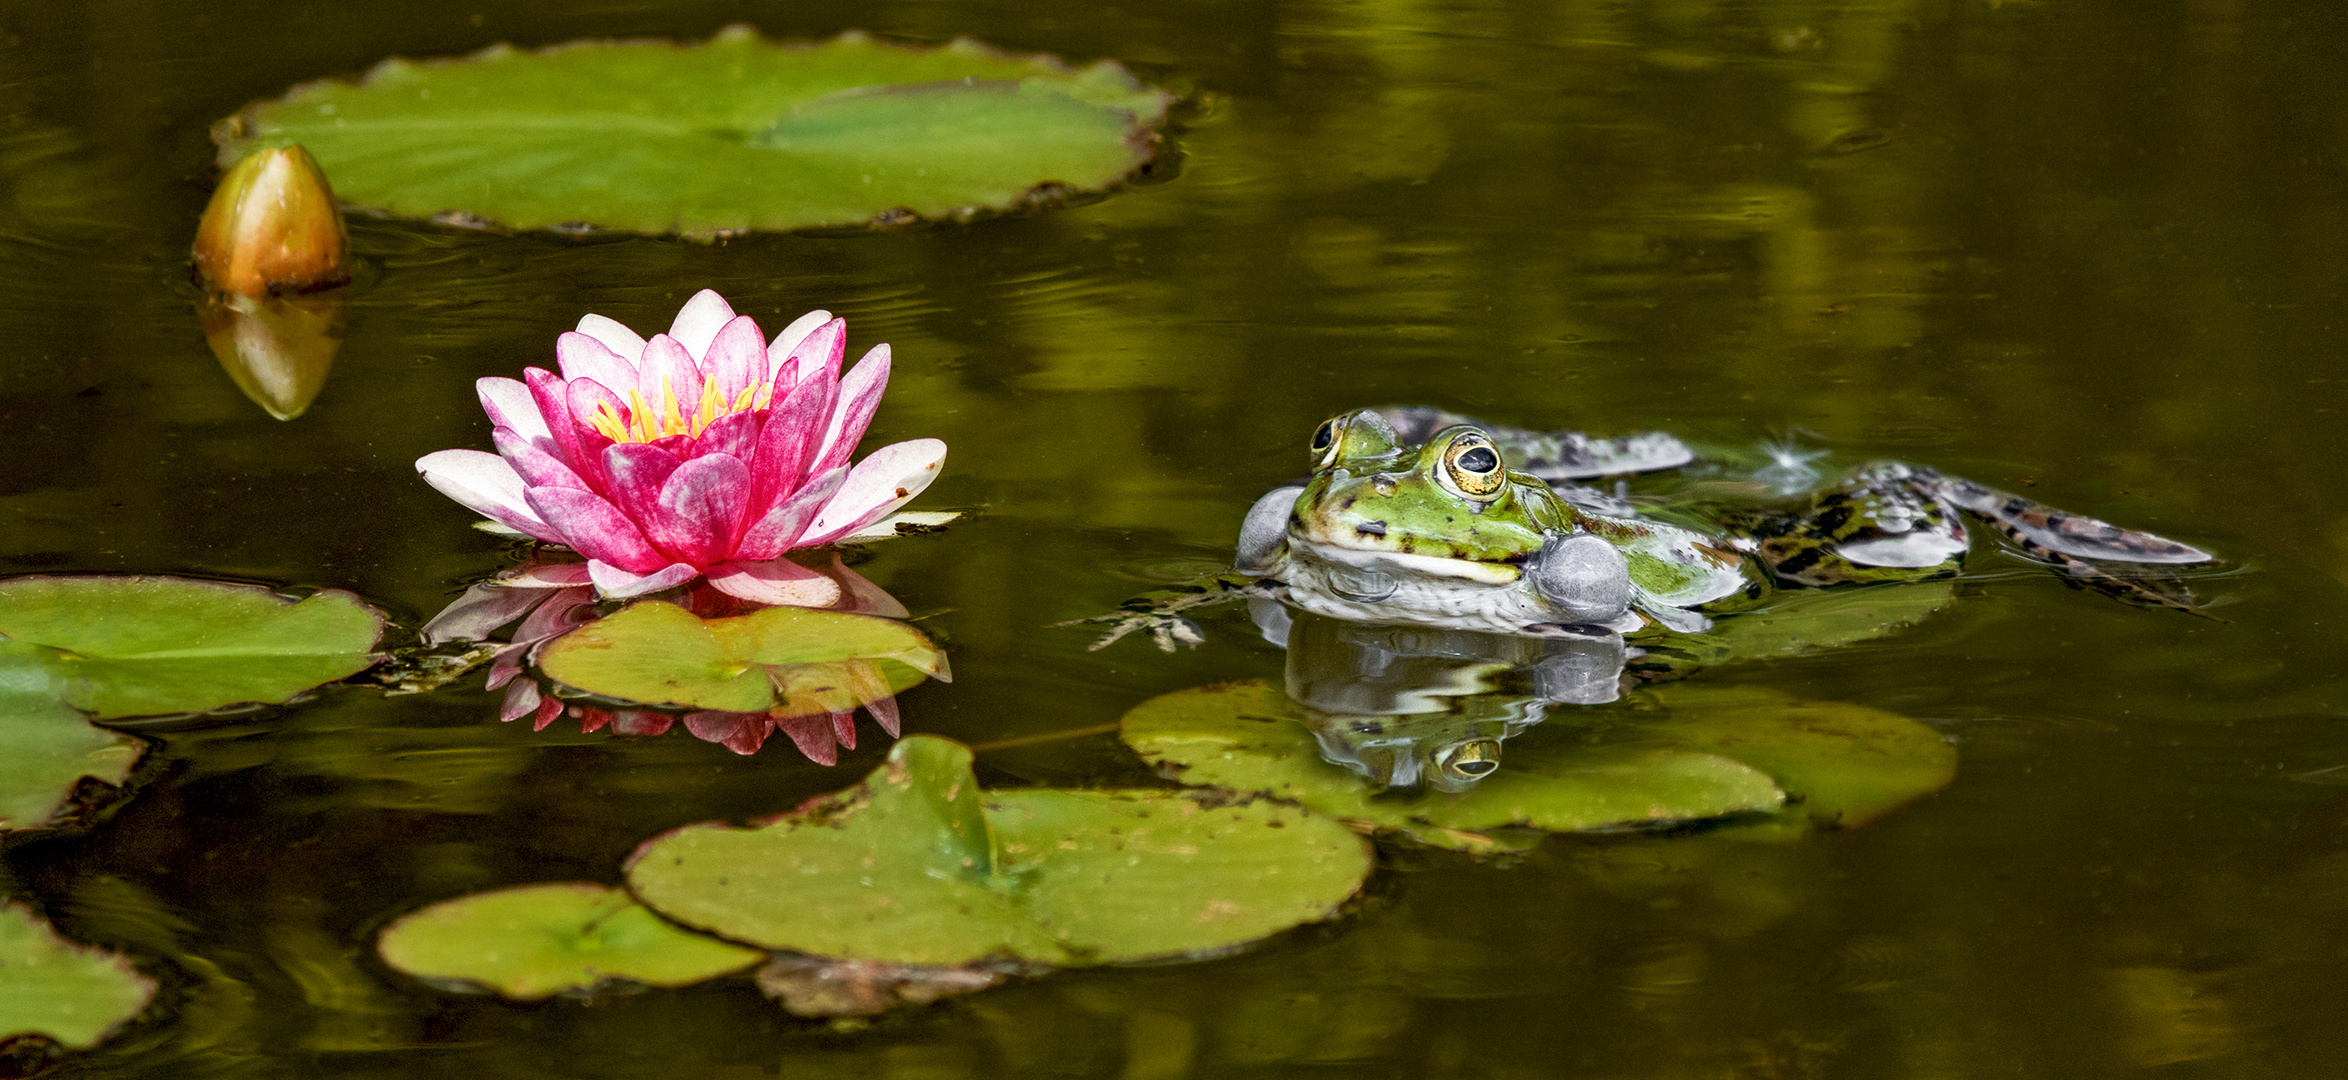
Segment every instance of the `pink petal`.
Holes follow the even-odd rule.
[[[589,379],[569,383],[543,368],[527,368],[525,374],[536,405],[545,419],[558,456],[594,489],[600,489],[602,482],[598,441],[608,441],[584,422],[584,417],[592,414],[593,402],[609,398],[608,392]]]
[[[542,731],[563,713],[565,705],[559,700],[548,694],[540,704],[532,726],[532,731]]]
[[[476,381],[477,394],[484,410],[494,425],[508,427],[531,439],[549,437],[549,429],[527,385],[518,380],[500,377],[486,377]]]
[[[549,595],[545,590],[509,587],[500,582],[487,582],[472,586],[428,621],[418,633],[426,645],[437,645],[453,641],[482,641],[493,630],[525,615]]]
[[[497,579],[498,584],[513,588],[548,589],[587,585],[589,581],[585,564],[577,562],[532,563],[515,569]]]
[[[699,454],[725,454],[747,463],[753,460],[762,428],[763,414],[757,411],[744,411],[721,416],[706,429],[697,441],[695,452]]]
[[[840,746],[847,749],[854,749],[856,736],[853,711],[828,714],[834,729],[835,736]]]
[[[608,484],[606,490],[613,505],[640,525],[649,522],[655,514],[662,485],[682,463],[676,456],[658,447],[641,443],[615,443],[605,448],[602,457]]]
[[[840,597],[838,582],[786,559],[776,559],[760,562],[726,562],[708,569],[709,582],[714,587],[730,595],[761,604],[820,608],[828,606]]]
[[[844,564],[834,552],[830,564],[822,571],[840,583],[843,593],[843,602],[837,610],[900,619],[908,618],[911,614],[895,597]]]
[[[672,727],[677,717],[662,713],[641,711],[623,711],[612,717],[614,734],[653,736],[663,734]]]
[[[768,347],[769,371],[780,370],[802,341],[817,328],[834,321],[830,312],[819,309],[807,313],[797,318],[776,335]]]
[[[429,484],[458,503],[495,521],[546,542],[563,543],[562,534],[527,503],[527,488],[522,478],[508,462],[494,454],[475,450],[451,449],[426,455],[416,461],[416,469]]]
[[[789,737],[804,755],[817,763],[829,766],[837,763],[837,753],[834,740],[835,730],[827,714],[818,716],[778,717],[773,719],[773,724]]]
[[[814,546],[853,531],[896,510],[925,489],[935,478],[946,454],[946,443],[936,439],[920,439],[891,444],[875,451],[851,470],[838,493],[827,502],[796,546]]]
[[[868,660],[850,660],[843,662],[850,693],[863,703],[867,711],[879,725],[893,737],[900,733],[900,719],[894,694],[877,664]]]
[[[749,503],[752,514],[762,514],[800,488],[809,473],[805,467],[832,406],[834,386],[823,374],[799,383],[766,411],[755,452],[748,460],[754,478]]]
[[[500,426],[493,430],[493,441],[499,453],[517,471],[527,486],[569,487],[586,490],[588,485],[564,462],[538,445],[530,442],[512,428]]]
[[[607,387],[625,387],[635,385],[635,353],[623,357],[592,336],[577,332],[566,332],[558,337],[556,351],[561,374],[566,380],[591,379]]]
[[[836,469],[812,480],[749,526],[735,552],[737,561],[759,561],[777,558],[795,546],[804,546],[800,539],[823,506],[834,497],[847,477],[847,469]]]
[[[726,323],[701,355],[700,368],[706,379],[716,382],[722,403],[730,406],[746,388],[762,383],[768,374],[768,358],[759,327],[748,316],[738,316]]]
[[[653,337],[648,343],[636,372],[637,380],[636,388],[654,415],[654,425],[667,416],[669,396],[673,396],[681,413],[697,408],[702,392],[703,373],[685,345],[669,335],[661,334]]]
[[[750,486],[750,470],[738,459],[724,455],[705,455],[682,464],[665,479],[651,513],[640,518],[654,544],[684,562],[706,567],[730,556],[747,525],[745,514]]]
[[[652,547],[635,524],[609,501],[590,492],[564,488],[537,488],[525,493],[531,507],[561,535],[561,541],[589,558],[640,575],[663,568],[672,562]]]
[[[837,385],[845,347],[845,321],[832,319],[814,327],[785,350],[779,352],[771,346],[769,351],[770,367],[776,373],[775,382],[778,389],[820,377],[829,385]]]
[[[719,743],[738,754],[746,756],[757,752],[773,728],[773,723],[766,714],[717,711],[685,713],[683,720],[689,732],[703,741]]]
[[[589,314],[582,317],[576,328],[576,332],[584,334],[597,340],[613,353],[632,364],[641,354],[645,344],[644,338],[617,321],[600,315]]]
[[[583,585],[550,593],[548,601],[535,610],[517,626],[512,636],[512,643],[527,649],[595,619],[593,589]],[[586,569],[589,564],[571,564]]]
[[[892,738],[900,735],[900,717],[896,697],[892,695],[870,701],[864,704],[868,713]]]
[[[868,426],[884,392],[891,367],[889,346],[884,343],[873,348],[841,381],[822,444],[807,467],[810,472],[820,472],[847,462]]]
[[[509,646],[494,653],[485,683],[485,690],[493,691],[505,686],[521,673],[524,655],[529,651],[526,647]]]
[[[541,690],[534,681],[524,680],[510,684],[506,692],[500,711],[500,721],[509,722],[536,711],[541,703]]]
[[[600,594],[610,599],[626,599],[648,595],[679,586],[701,575],[703,571],[699,567],[681,562],[672,564],[656,572],[648,574],[631,573],[594,559],[587,564]]]
[[[737,315],[728,303],[714,290],[704,289],[693,295],[679,311],[668,332],[669,336],[683,344],[693,357],[703,357],[720,329]]]

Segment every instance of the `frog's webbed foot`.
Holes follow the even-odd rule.
[[[1972,513],[2012,541],[2026,554],[2063,570],[2066,582],[2139,607],[2167,608],[2223,622],[2199,607],[2184,583],[2172,577],[2117,571],[2098,564],[2105,562],[2149,567],[2206,564],[2222,561],[2211,554],[2173,540],[2069,512],[1959,478],[1934,475],[1940,496]]]
[[[1675,468],[1690,463],[1695,455],[1681,440],[1665,432],[1653,431],[1606,439],[1564,429],[1540,432],[1488,423],[1443,410],[1422,406],[1396,406],[1376,410],[1394,427],[1399,443],[1422,444],[1431,434],[1456,424],[1472,424],[1486,431],[1511,467],[1552,483]]]
[[[1146,630],[1161,652],[1173,653],[1179,645],[1194,647],[1204,641],[1204,631],[1182,612],[1253,596],[1269,596],[1278,583],[1229,572],[1146,593],[1123,602],[1114,612],[1052,624],[1055,628],[1099,623],[1110,626],[1106,633],[1087,648],[1091,651],[1100,650],[1137,631]]]
[[[1938,485],[1943,497],[1980,517],[2028,555],[2063,570],[2066,582],[2139,607],[2166,608],[2215,619],[2199,606],[2183,583],[2173,578],[2116,571],[2099,564],[2106,562],[2142,566],[2172,566],[2215,563],[2217,557],[2179,542],[2055,508],[1959,478],[1943,477]]]

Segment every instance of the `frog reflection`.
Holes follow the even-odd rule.
[[[1302,707],[1325,759],[1386,787],[1428,786],[1443,792],[1464,792],[1499,769],[1503,742],[1543,720],[1550,705],[1601,705],[1619,698],[1627,653],[1621,636],[1614,634],[1503,635],[1452,629],[1355,623],[1288,608],[1275,600],[1252,600],[1249,613],[1266,639],[1287,649],[1286,690]]]

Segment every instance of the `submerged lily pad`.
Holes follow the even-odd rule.
[[[0,655],[0,830],[36,829],[50,823],[65,805],[84,776],[115,785],[123,783],[141,755],[144,744],[135,737],[98,728],[47,690],[48,672],[27,658]]]
[[[1674,685],[1656,693],[1668,716],[1633,736],[1724,755],[1767,772],[1797,798],[1773,824],[1783,831],[1807,825],[1824,828],[1853,827],[1873,821],[1953,781],[1957,764],[1957,749],[1939,732],[1911,718],[1853,703],[1805,700],[1769,689]]]
[[[1768,774],[1736,760],[1695,748],[1593,745],[1579,740],[1538,740],[1523,736],[1509,747],[1505,765],[1468,792],[1428,791],[1403,799],[1323,759],[1298,707],[1281,689],[1261,681],[1242,681],[1178,691],[1146,701],[1121,718],[1121,736],[1144,760],[1183,783],[1274,795],[1339,818],[1405,832],[1431,844],[1485,850],[1497,843],[1486,832],[1513,827],[1557,832],[1659,825],[1776,810],[1786,795]]]
[[[665,922],[618,890],[592,883],[552,883],[503,889],[449,900],[401,917],[381,932],[377,951],[391,968],[431,981],[479,985],[516,1000],[534,1000],[565,992],[584,992],[616,981],[675,988],[747,969],[766,954],[681,929]]]
[[[282,99],[256,103],[216,130],[224,167],[262,145],[301,144],[320,162],[345,202],[407,216],[455,215],[521,229],[591,226],[640,232],[702,234],[954,217],[1017,206],[1038,190],[1096,191],[1117,184],[1148,162],[1171,95],[1140,83],[1113,61],[1077,70],[1049,56],[1012,56],[965,40],[937,48],[902,48],[853,32],[819,45],[772,43],[738,26],[701,45],[632,41],[578,42],[528,53],[501,46],[452,62],[385,61],[358,82],[324,81],[298,86]]]
[[[257,587],[165,577],[35,576],[0,581],[0,656],[34,663],[49,676],[62,701],[102,719],[205,711],[239,703],[277,703],[308,689],[352,675],[372,664],[383,617],[348,593],[330,590],[296,601]]]
[[[979,792],[966,748],[947,740],[914,735],[897,743],[885,764],[861,784],[752,829],[712,823],[688,826],[648,841],[629,859],[628,883],[642,901],[679,922],[764,947],[842,958],[940,966],[1009,959],[1068,965],[1177,957],[1219,950],[1329,916],[1360,887],[1372,864],[1365,842],[1335,821],[1266,801],[1221,802],[1174,790]]]
[[[844,711],[919,683],[925,676],[951,680],[943,652],[909,624],[875,616],[784,606],[735,617],[705,620],[672,603],[641,602],[568,633],[543,647],[536,660],[546,675],[579,690],[640,703],[739,712],[823,707],[825,711]]]
[[[154,982],[138,972],[120,955],[61,940],[41,919],[15,905],[0,903],[0,1042],[27,1035],[46,1037],[69,1049],[91,1048],[146,1007],[156,989]]]

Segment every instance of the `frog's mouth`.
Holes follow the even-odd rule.
[[[1343,543],[1341,538],[1308,535],[1292,529],[1289,537],[1292,550],[1322,561],[1367,571],[1376,571],[1408,577],[1431,577],[1455,579],[1485,585],[1508,585],[1520,579],[1522,569],[1516,564],[1401,552],[1365,546],[1354,546]],[[1383,540],[1383,534],[1364,534],[1362,540]]]

